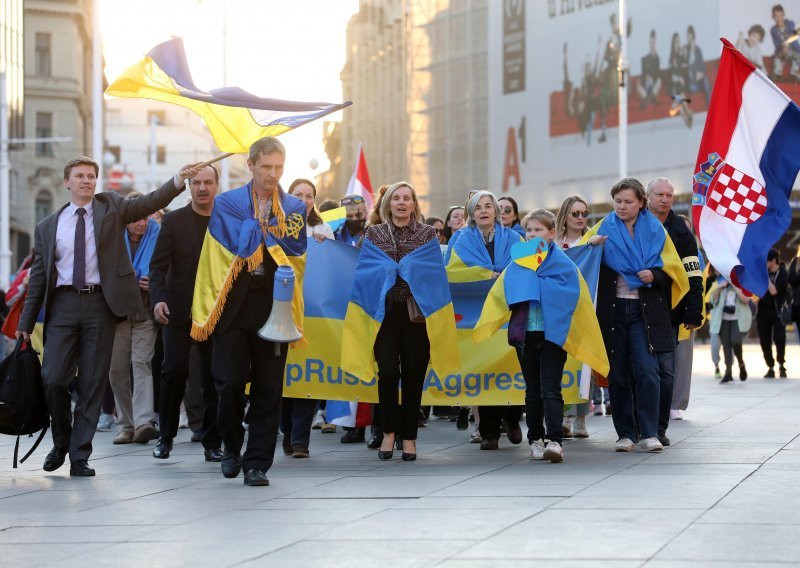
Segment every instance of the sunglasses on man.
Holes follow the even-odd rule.
[[[570,213],[573,218],[577,218],[581,217],[584,218],[588,218],[590,212],[586,211],[572,211]]]
[[[365,199],[361,196],[346,196],[341,201],[341,206],[358,205],[364,203]]]

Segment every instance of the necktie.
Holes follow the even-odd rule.
[[[76,209],[76,215],[78,215],[75,232],[73,272],[72,283],[74,289],[79,290],[85,287],[86,282],[85,267],[86,262],[85,237],[85,221],[84,216],[86,211],[83,207]]]

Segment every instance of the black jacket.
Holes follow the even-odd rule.
[[[663,224],[672,241],[683,264],[689,280],[689,290],[676,308],[671,311],[672,324],[677,327],[682,324],[693,324],[699,326],[703,321],[703,279],[701,270],[697,245],[694,236],[686,226],[683,220],[671,210],[666,220]]]
[[[671,280],[665,272],[658,268],[650,268],[654,276],[654,281],[652,287],[642,287],[638,289],[648,337],[648,345],[651,352],[667,352],[675,349],[675,337],[671,320],[668,301],[671,284]],[[616,285],[617,273],[603,264],[600,269],[597,296],[597,314],[607,352],[611,360],[613,349],[613,335],[615,330]]]
[[[759,299],[758,306],[758,313],[774,312],[778,312],[780,307],[787,300],[788,292],[788,277],[785,265],[781,263],[777,272],[773,279],[773,275],[769,273],[769,279],[775,286],[777,290],[777,294],[773,296],[768,291]]]
[[[788,281],[792,290],[792,303],[796,308],[800,308],[800,257],[795,257],[790,264],[788,275]]]
[[[198,236],[194,214],[190,204],[184,207],[168,213],[164,217],[150,264],[150,304],[153,308],[158,302],[165,302],[170,312],[169,327],[188,327],[191,322],[191,309],[196,273],[203,242]]]

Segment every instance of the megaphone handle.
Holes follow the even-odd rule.
[[[276,342],[275,344],[274,342],[274,353],[276,357],[280,357],[281,355],[281,344]]]

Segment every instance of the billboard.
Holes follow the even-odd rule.
[[[619,176],[618,61],[621,37],[625,33],[628,67],[628,173],[645,181],[658,175],[672,178],[678,192],[690,193],[692,172],[721,51],[720,37],[725,36],[765,70],[794,100],[800,100],[800,41],[784,46],[800,17],[800,0],[783,1],[784,15],[772,17],[772,0],[661,0],[627,0],[624,26],[618,26],[619,0],[505,0],[489,3],[488,57],[489,187],[499,195],[512,195],[526,211],[536,207],[558,207],[566,196],[579,193],[593,203],[609,201],[608,189]]]

